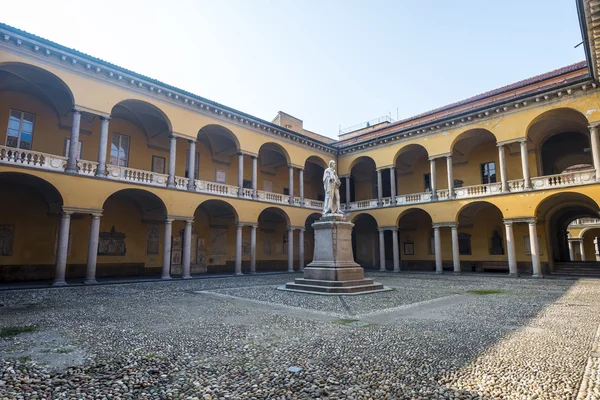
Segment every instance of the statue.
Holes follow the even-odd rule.
[[[341,182],[336,172],[335,167],[336,166],[335,161],[331,160],[329,163],[329,167],[324,171],[323,180],[325,196],[324,201],[323,215],[332,214],[341,214],[339,189]]]
[[[504,249],[502,243],[503,242],[502,238],[497,230],[495,230],[491,239],[491,245],[490,254],[493,255],[503,255],[504,253]]]

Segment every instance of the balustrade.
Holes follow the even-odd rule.
[[[84,160],[78,160],[77,164],[78,172],[79,174],[93,176],[95,175],[97,170],[98,164],[97,162],[88,161]]]
[[[501,193],[501,183],[493,183],[491,184],[487,184],[468,186],[457,188],[455,190],[455,196],[457,199],[462,198],[477,197]]]
[[[58,156],[50,154],[28,150],[13,148],[12,147],[0,146],[0,163],[22,165],[35,168],[58,171],[64,171],[67,163],[67,157]]]
[[[199,180],[195,180],[196,186],[196,191],[199,192],[215,194],[232,197],[237,197],[238,193],[238,188],[239,187],[220,183],[208,182]]]

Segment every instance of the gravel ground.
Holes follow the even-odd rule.
[[[600,322],[600,280],[509,279],[487,275],[467,276],[371,273],[376,280],[395,290],[389,292],[357,296],[319,296],[277,291],[275,287],[293,279],[296,275],[282,275],[0,292],[0,399],[312,399],[600,399],[597,333]],[[289,367],[301,368],[300,372],[288,372]]]

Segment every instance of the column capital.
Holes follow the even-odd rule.
[[[258,226],[258,222],[238,222],[237,221],[236,226],[242,226],[242,227],[246,226],[256,228]]]
[[[288,225],[288,228],[287,226],[288,231],[299,230],[304,230],[305,228],[304,226],[300,226]]]
[[[459,223],[450,221],[451,222],[437,222],[432,224],[433,227],[436,228],[450,227],[451,228],[456,227],[457,229]]]
[[[595,122],[590,122],[589,128],[592,129],[598,129],[600,126],[600,121],[593,121]]]
[[[193,222],[194,217],[186,216],[176,215],[169,214],[166,218],[171,220],[174,221],[183,221],[190,220],[190,218]]]
[[[396,230],[396,232],[399,228],[395,226],[381,226],[383,227],[379,227],[378,230],[383,231],[392,231]]]
[[[109,121],[111,120],[111,116],[109,115],[100,115],[99,118],[103,121]]]
[[[393,165],[388,165],[384,166],[376,167],[376,171],[379,171],[377,172],[384,170],[390,169],[396,167]]]
[[[92,213],[91,215],[93,219],[99,219],[104,215],[101,213]]]
[[[508,223],[514,224],[512,223],[536,223],[537,221],[537,217],[518,217],[516,218],[505,218],[503,219],[506,225]]]
[[[168,218],[164,220],[165,224],[173,224],[171,223],[175,220],[171,219]]]
[[[452,156],[452,152],[447,152],[449,153],[445,153],[432,156],[428,157],[428,158],[430,162],[440,158],[447,158]]]
[[[186,225],[190,225],[194,222],[194,218],[190,218],[192,219],[186,219],[185,221]]]
[[[62,209],[63,213],[76,214],[83,214],[92,215],[97,214],[102,215],[103,211],[103,209],[90,208],[77,207],[67,206],[63,206]]]
[[[582,242],[583,240],[583,238],[568,238],[568,241],[571,242]]]
[[[188,138],[187,141],[188,139],[188,143],[192,144],[196,144],[197,140],[191,139]]]
[[[79,109],[75,107],[74,106],[71,110],[72,113],[75,114],[81,114],[82,111]]]

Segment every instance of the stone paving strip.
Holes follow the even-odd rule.
[[[275,287],[293,279],[296,275],[233,278],[5,292],[0,293],[0,393],[0,399],[426,399],[590,399],[599,398],[598,344],[600,281],[595,280],[509,279],[490,276],[464,276],[374,273],[369,275],[395,290],[371,295],[346,297],[305,295],[277,291]]]

